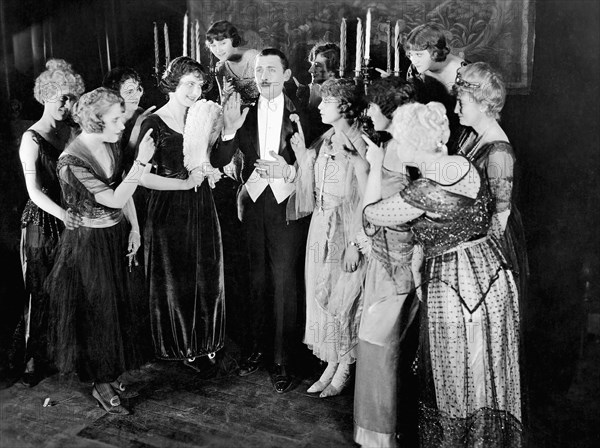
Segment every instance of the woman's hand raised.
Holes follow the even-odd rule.
[[[382,147],[378,146],[367,136],[363,134],[362,136],[363,140],[367,143],[368,149],[366,154],[366,158],[370,165],[372,170],[375,167],[381,168],[384,159],[385,153]]]
[[[306,144],[304,135],[299,116],[296,114],[291,114],[289,118],[291,122],[296,124],[297,130],[292,136],[290,140],[291,145],[293,150],[297,157],[303,154],[306,150]]]

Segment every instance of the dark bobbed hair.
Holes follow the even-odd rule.
[[[222,20],[213,23],[209,28],[206,33],[206,41],[209,43],[213,43],[213,41],[220,41],[229,38],[232,40],[232,46],[237,47],[241,45],[242,39],[236,27],[229,22],[230,21]]]
[[[444,31],[440,26],[434,23],[428,23],[415,27],[409,34],[404,44],[405,51],[419,51],[428,50],[433,61],[438,62],[444,61],[450,52]]]
[[[207,79],[207,74],[203,66],[193,59],[185,56],[181,56],[172,60],[163,74],[159,84],[159,88],[163,93],[167,94],[176,90],[182,77],[188,74],[193,73],[197,74],[205,82]]]
[[[284,71],[288,69],[289,67],[289,62],[287,58],[283,52],[278,49],[274,48],[266,48],[261,51],[258,55],[258,57],[263,56],[277,56],[280,58]]]
[[[363,87],[355,83],[354,80],[342,78],[343,79],[328,79],[322,84],[320,92],[322,98],[331,97],[340,100],[339,110],[344,118],[352,122],[362,113],[366,106],[366,104],[363,93]]]
[[[80,98],[74,106],[72,114],[74,121],[79,124],[84,131],[88,133],[101,133],[104,128],[104,123],[101,117],[115,104],[120,104],[123,111],[125,104],[124,99],[115,91],[104,87],[100,87],[92,91],[84,94]]]
[[[412,82],[399,77],[390,77],[378,79],[368,86],[367,91],[367,102],[377,104],[386,118],[391,120],[393,116],[393,112],[399,107],[405,104],[415,102],[417,94],[415,86]]]
[[[133,68],[127,67],[116,67],[107,73],[102,82],[102,86],[106,88],[114,90],[118,92],[123,84],[128,80],[131,79],[141,84],[141,79],[139,75]]]
[[[309,56],[309,62],[313,62],[319,55],[323,56],[326,60],[325,69],[330,72],[338,69],[340,61],[340,48],[335,43],[327,42],[319,42],[314,45],[310,51]]]

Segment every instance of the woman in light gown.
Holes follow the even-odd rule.
[[[364,212],[367,219],[376,225],[387,226],[409,223],[416,238],[424,247],[425,261],[419,361],[419,377],[421,381],[419,419],[420,447],[506,447],[521,446],[522,440],[519,341],[519,312],[517,287],[497,239],[488,236],[492,215],[492,203],[486,182],[472,163],[462,156],[447,156],[444,144],[448,140],[449,130],[444,108],[439,102],[427,105],[411,104],[400,107],[394,114],[392,131],[401,159],[418,167],[423,177],[413,181],[401,192],[366,207]],[[382,165],[383,151],[370,143],[368,155],[372,174]]]
[[[195,358],[208,355],[212,358],[224,345],[225,313],[224,278],[220,228],[209,182],[202,169],[188,171],[184,164],[184,124],[189,116],[189,110],[200,98],[207,74],[199,63],[187,57],[178,57],[169,64],[160,82],[160,89],[169,96],[168,102],[144,120],[141,129],[141,135],[152,129],[152,136],[156,142],[156,151],[153,158],[153,169],[143,175],[140,183],[150,190],[144,240],[147,289],[149,296],[152,332],[156,357],[165,360],[180,360],[196,369],[200,366],[194,363]]]
[[[323,122],[332,125],[331,129],[314,142],[310,148],[306,149],[303,133],[295,133],[291,141],[299,165],[295,199],[296,215],[306,215],[312,213],[306,250],[305,274],[306,292],[306,318],[304,342],[319,359],[328,363],[321,377],[308,389],[308,393],[319,393],[321,398],[340,394],[350,379],[350,366],[356,359],[356,342],[360,311],[360,299],[365,271],[364,257],[360,254],[357,239],[361,229],[361,206],[368,168],[364,158],[365,148],[356,119],[364,108],[364,101],[360,89],[352,80],[326,80],[321,89],[323,100],[319,106]],[[299,118],[295,115],[294,119],[300,129]]]
[[[50,298],[48,344],[50,356],[61,372],[77,372],[80,379],[94,381],[92,395],[107,412],[113,414],[128,414],[127,410],[121,406],[119,396],[124,390],[117,379],[124,371],[136,368],[146,361],[143,350],[144,342],[149,336],[143,332],[145,327],[137,324],[137,306],[127,272],[127,256],[131,261],[140,244],[139,228],[132,195],[154,151],[154,144],[148,131],[142,137],[138,155],[127,175],[123,179],[122,162],[118,141],[123,130],[124,101],[116,92],[104,88],[99,88],[82,96],[74,107],[74,119],[82,128],[81,134],[67,147],[58,160],[57,169],[65,204],[82,217],[81,225],[75,229],[66,229],[61,236],[54,267],[49,275],[45,285]]]
[[[62,207],[60,185],[56,170],[56,164],[70,136],[70,128],[64,124],[74,103],[84,91],[84,84],[81,76],[74,72],[70,64],[61,59],[51,59],[46,64],[46,70],[35,79],[34,98],[44,106],[43,116],[23,134],[19,151],[29,198],[21,218],[22,235],[21,242],[21,254],[26,291],[30,295],[16,333],[25,335],[25,372],[21,381],[28,386],[34,386],[42,379],[46,352],[45,339],[47,329],[46,314],[47,298],[43,290],[43,284],[53,265],[55,252],[60,236],[65,226],[72,229],[78,226],[81,221],[81,217]]]
[[[415,376],[410,368],[415,358],[418,335],[418,299],[414,293],[422,258],[420,247],[415,245],[410,227],[405,224],[390,227],[373,225],[366,219],[364,225],[372,247],[367,262],[367,270],[363,295],[363,309],[359,332],[354,405],[354,440],[364,447],[395,447],[398,440],[401,447],[416,440],[416,411]],[[368,113],[376,131],[389,136],[393,113],[399,106],[414,102],[416,93],[413,83],[393,76],[372,82],[368,87],[367,96],[369,103]],[[385,157],[378,178],[376,173],[372,174],[368,194],[371,201],[391,196],[402,190],[410,182],[406,167],[399,157],[393,140],[388,139],[384,144]]]

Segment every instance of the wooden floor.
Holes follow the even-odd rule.
[[[110,416],[98,407],[90,394],[90,385],[80,382],[74,377],[51,376],[32,388],[28,388],[19,383],[0,391],[0,447],[59,447],[63,448],[152,447],[336,447],[354,446],[352,439],[352,424],[353,398],[351,392],[327,399],[309,396],[305,392],[310,383],[306,379],[289,392],[281,395],[274,392],[267,372],[263,370],[244,378],[231,374],[206,380],[199,379],[196,372],[178,362],[155,362],[127,376],[132,383],[130,389],[138,391],[139,395],[123,402],[133,413],[128,416]],[[43,402],[49,396],[54,406],[43,407]]]
[[[267,371],[261,370],[247,377],[221,373],[214,379],[200,379],[199,374],[178,362],[155,362],[124,377],[139,396],[122,402],[132,411],[132,415],[121,417],[108,415],[97,406],[90,394],[90,385],[78,381],[74,376],[64,377],[57,375],[47,378],[33,388],[28,388],[17,382],[11,385],[0,384],[0,411],[0,448],[37,447],[77,448],[220,447],[353,447],[352,434],[353,395],[351,387],[339,397],[325,399],[309,396],[305,392],[313,378],[303,380],[289,392],[280,396],[273,391]],[[547,392],[530,400],[529,448],[584,448],[600,446],[600,384],[598,380],[600,360],[600,337],[586,344],[574,381],[566,393]],[[50,398],[55,405],[42,407],[45,398]],[[221,371],[233,371],[234,365],[229,366]]]

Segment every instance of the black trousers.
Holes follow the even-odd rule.
[[[300,344],[301,335],[298,330],[297,319],[299,295],[298,290],[302,279],[298,278],[301,248],[305,243],[301,223],[294,221],[286,222],[286,213],[287,199],[278,205],[270,187],[267,187],[255,203],[249,197],[244,200],[243,224],[246,234],[249,257],[250,290],[246,308],[248,340],[251,350],[260,350],[268,354],[272,350],[273,361],[278,364],[287,364],[296,347]]]

